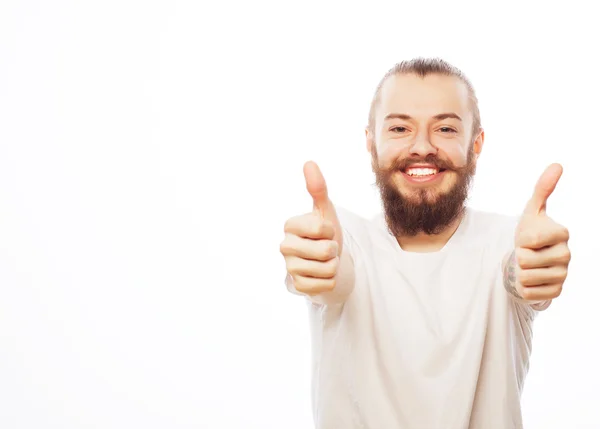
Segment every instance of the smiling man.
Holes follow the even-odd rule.
[[[285,237],[280,246],[287,267],[286,285],[291,292],[305,296],[309,300],[313,361],[313,409],[316,428],[501,429],[522,428],[520,400],[532,345],[532,323],[537,313],[547,308],[561,292],[570,259],[567,229],[547,217],[546,204],[562,173],[561,165],[553,164],[541,175],[521,216],[515,218],[473,210],[465,204],[484,141],[475,91],[467,78],[458,69],[439,59],[417,59],[398,64],[383,77],[373,99],[365,138],[383,205],[382,214],[366,220],[331,203],[323,176],[315,163],[307,162],[304,168],[307,189],[313,199],[313,211],[290,219],[285,224]]]

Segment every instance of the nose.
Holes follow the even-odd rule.
[[[415,142],[410,148],[410,152],[411,156],[419,157],[424,158],[431,154],[435,155],[438,151],[436,147],[431,144],[426,134],[422,133],[422,134],[416,136]]]

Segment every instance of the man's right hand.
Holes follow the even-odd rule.
[[[309,295],[314,295],[334,290],[343,245],[343,236],[341,226],[333,204],[329,199],[325,180],[318,166],[314,162],[310,161],[304,165],[304,173],[307,189],[313,200],[313,212],[288,219],[284,226],[285,237],[280,246],[280,250],[285,259],[287,271],[293,280],[294,286],[297,291]]]

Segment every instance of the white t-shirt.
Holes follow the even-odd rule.
[[[354,259],[355,283],[353,291],[343,303],[325,305],[309,300],[313,364],[312,370],[313,406],[316,429],[505,429],[522,428],[520,398],[528,368],[532,337],[532,323],[537,312],[546,308],[549,302],[537,307],[516,300],[504,289],[501,268],[503,259],[512,249],[517,218],[468,209],[460,226],[442,250],[431,253],[404,252],[387,229],[383,215],[367,220],[338,207],[338,215],[344,231],[344,245]],[[286,283],[290,291],[296,293],[288,276]]]

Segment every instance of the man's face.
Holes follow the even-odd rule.
[[[390,230],[396,235],[435,234],[447,227],[461,214],[475,170],[476,160],[483,143],[483,133],[472,136],[472,116],[467,87],[458,78],[434,74],[423,78],[413,74],[391,76],[382,87],[379,103],[376,110],[374,130],[367,133],[367,144],[372,156],[372,165],[381,194]]]

